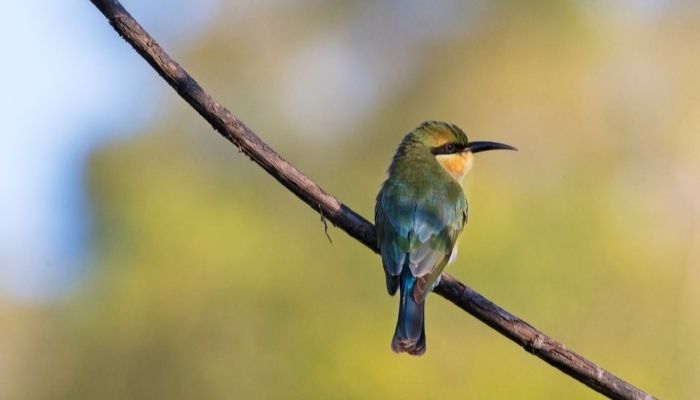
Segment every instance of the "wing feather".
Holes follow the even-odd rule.
[[[378,246],[382,254],[382,259],[387,280],[387,288],[392,295],[398,287],[398,279],[404,266],[409,267],[412,275],[419,279],[414,294],[415,299],[423,299],[433,287],[452,254],[458,236],[464,225],[467,206],[461,187],[457,185],[427,185],[425,190],[418,193],[407,191],[407,188],[399,183],[389,180],[384,183],[377,198],[375,213]]]

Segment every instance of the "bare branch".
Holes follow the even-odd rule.
[[[377,254],[374,226],[317,185],[274,151],[228,110],[209,96],[197,82],[176,62],[157,43],[131,16],[117,0],[90,0],[105,15],[113,27],[178,93],[186,101],[223,136],[236,146],[289,190],[328,220]],[[527,351],[598,392],[610,398],[619,399],[649,400],[653,397],[570,350],[561,343],[549,337],[522,320],[504,310],[475,291],[447,274],[443,274],[441,282],[434,291],[521,346]]]

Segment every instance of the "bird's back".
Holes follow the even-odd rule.
[[[381,251],[385,271],[387,275],[387,288],[392,295],[396,290],[400,273],[407,266],[419,281],[416,291],[416,297],[423,297],[429,291],[449,259],[458,236],[466,222],[467,204],[461,185],[446,172],[427,149],[420,146],[402,143],[390,166],[387,179],[383,184],[378,196],[375,212],[378,245]]]

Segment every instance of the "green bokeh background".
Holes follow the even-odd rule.
[[[473,139],[502,141],[519,147],[520,152],[480,154],[466,183],[471,219],[460,241],[460,256],[448,271],[510,311],[621,377],[664,399],[700,398],[700,157],[700,7],[684,2],[642,11],[622,2],[510,1],[472,3],[468,29],[455,27],[428,41],[406,32],[423,29],[419,22],[367,32],[365,13],[399,13],[400,4],[369,7],[366,3],[301,1],[247,8],[226,4],[202,38],[173,54],[200,83],[279,152],[328,191],[367,218],[372,217],[375,196],[392,153],[401,137],[424,119],[443,119],[460,125]],[[111,144],[93,154],[86,177],[94,210],[94,261],[75,294],[50,306],[31,306],[0,302],[4,356],[15,361],[3,389],[8,398],[47,399],[376,399],[595,399],[601,396],[555,370],[437,296],[430,296],[427,307],[428,354],[417,359],[390,351],[398,299],[387,297],[379,258],[336,228],[328,230],[333,242],[327,240],[319,216],[222,139],[154,74],[150,84],[164,86],[159,118],[141,134]],[[324,51],[345,40],[362,43],[394,34],[366,53],[370,66],[404,75],[400,83],[378,85],[369,110],[358,112],[346,108],[343,91],[333,92],[330,101],[294,108],[319,89],[312,86],[348,76],[313,77]],[[301,95],[280,99],[301,75]],[[382,43],[405,43],[400,52],[411,66]]]

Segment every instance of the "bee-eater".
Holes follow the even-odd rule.
[[[389,294],[393,296],[400,287],[400,302],[398,319],[392,343],[392,351],[420,355],[425,352],[424,302],[427,295],[439,282],[440,275],[447,264],[455,258],[457,251],[457,239],[467,221],[468,206],[462,187],[463,180],[473,164],[473,154],[482,151],[500,149],[516,150],[512,146],[494,142],[469,142],[465,133],[457,126],[445,122],[429,121],[423,123],[404,137],[394,155],[385,180],[376,199],[375,218],[377,245],[380,250]]]

